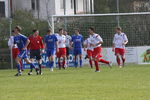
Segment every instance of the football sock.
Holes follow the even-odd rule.
[[[32,63],[30,63],[31,68],[34,69],[32,68],[36,69],[35,65]]]
[[[17,64],[18,73],[21,73],[21,68],[20,64]]]
[[[59,68],[61,68],[61,64],[59,60],[58,63]]]
[[[93,67],[93,65],[92,60],[89,60],[89,62],[92,69]]]
[[[63,66],[64,69],[66,62],[64,59],[63,63],[62,67]]]
[[[95,63],[96,71],[99,71],[100,69],[98,63],[98,61],[94,61]]]
[[[54,66],[54,61],[51,61],[51,68],[55,67]]]
[[[74,65],[76,68],[78,65],[78,64],[77,60],[75,60]]]
[[[119,56],[117,56],[116,59],[119,66],[120,66],[121,63],[120,60]]]
[[[98,61],[106,64],[109,64],[109,61],[103,60],[105,59],[101,59]]]
[[[82,65],[82,58],[80,61],[80,68]]]
[[[122,61],[124,65],[125,62],[125,58],[122,57]]]
[[[39,64],[39,69],[41,73],[41,64]]]

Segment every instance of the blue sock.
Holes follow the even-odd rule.
[[[82,58],[80,61],[80,68],[82,65]]]
[[[30,63],[31,69],[34,68],[35,69],[36,68],[34,64],[32,63]]]
[[[69,60],[67,60],[67,65],[69,65]]]
[[[51,61],[51,68],[55,67],[54,66],[54,61]]]
[[[76,59],[74,63],[75,67],[79,66],[78,65],[78,63]]]
[[[52,65],[52,62],[50,61],[48,63],[50,69]]]
[[[17,64],[18,73],[22,72],[21,71],[21,67],[20,64]]]

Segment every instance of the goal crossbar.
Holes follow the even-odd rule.
[[[99,16],[123,16],[136,15],[149,15],[150,13],[150,12],[138,12],[134,13],[114,13],[100,14],[84,14],[70,15],[53,15],[50,17],[86,17]]]

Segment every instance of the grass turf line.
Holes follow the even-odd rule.
[[[94,69],[90,69],[89,67],[80,68],[74,69],[76,68],[70,68],[66,70],[59,70],[55,69],[54,72],[50,72],[49,69],[43,69],[44,75],[40,76],[35,75],[35,71],[33,76],[28,76],[27,73],[30,70],[25,70],[25,71],[21,77],[15,77],[16,70],[0,70],[0,100],[150,100],[150,67],[149,65],[130,65],[122,69],[113,66],[113,68],[111,69],[104,67],[102,67],[102,71],[100,73],[96,73],[95,74]]]

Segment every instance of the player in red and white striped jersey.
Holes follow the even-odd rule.
[[[57,53],[58,62],[59,68],[59,69],[64,68],[65,70],[66,58],[66,36],[62,34],[64,34],[64,30],[63,29],[59,29],[59,35],[57,35],[58,43],[58,49],[59,49]],[[63,63],[61,64],[60,60],[61,56],[63,59]]]
[[[92,55],[95,63],[96,71],[94,72],[100,72],[100,68],[99,67],[98,62],[101,62],[107,64],[111,67],[111,62],[107,61],[103,59],[101,59],[102,55],[101,56],[102,49],[101,44],[102,46],[103,40],[100,35],[95,33],[94,30],[95,29],[91,27],[88,29],[89,35],[90,33],[91,46],[93,46],[94,50],[93,49],[93,54]]]
[[[114,35],[113,44],[113,50],[115,53],[117,62],[119,67],[122,68],[123,65],[124,67],[125,59],[125,45],[128,43],[128,39],[125,33],[123,33],[121,28],[119,27],[117,27],[115,31],[116,31],[116,34]],[[121,61],[122,59],[122,63],[121,65]],[[120,58],[121,56],[121,60]]]

